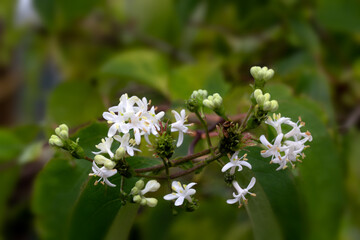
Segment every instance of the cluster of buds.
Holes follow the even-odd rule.
[[[267,81],[271,79],[274,75],[274,70],[270,69],[269,69],[266,67],[262,67],[262,68],[258,66],[255,66],[250,69],[251,76],[252,75],[255,80],[255,89],[260,88],[258,89],[262,89]]]
[[[144,206],[145,205],[149,206],[150,207],[155,207],[159,201],[155,198],[148,198],[143,195],[147,194],[149,192],[156,192],[160,187],[160,183],[155,180],[152,180],[148,181],[146,185],[145,184],[143,180],[139,180],[131,190],[130,195],[134,196],[133,197],[132,201],[133,199],[134,202]]]
[[[279,106],[277,101],[275,100],[271,100],[270,102],[270,94],[268,93],[263,94],[262,90],[258,89],[256,89],[253,94],[254,97],[258,106],[261,110],[266,111],[275,112],[278,108]]]
[[[61,124],[60,126],[55,129],[55,131],[56,135],[51,135],[50,139],[49,140],[49,144],[53,146],[62,147],[64,147],[64,141],[66,141],[69,137],[69,129],[67,125],[65,124]]]
[[[217,93],[214,94],[209,96],[205,99],[203,101],[203,105],[208,108],[216,112],[216,111],[222,107],[222,104],[223,100],[221,96]]]

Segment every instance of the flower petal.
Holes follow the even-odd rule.
[[[179,206],[183,204],[184,200],[184,198],[185,197],[181,196],[175,201],[175,206]]]

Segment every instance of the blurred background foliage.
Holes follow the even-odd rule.
[[[360,239],[360,138],[359,129],[360,107],[360,2],[356,0],[259,0],[247,1],[225,0],[21,0],[1,0],[0,8],[0,239],[101,239],[232,239]],[[273,67],[276,73],[267,89],[280,104],[279,112],[296,120],[300,114],[314,138],[303,163],[293,170],[275,172],[274,167],[258,156],[259,149],[252,149],[249,158],[254,170],[243,174],[243,184],[254,174],[258,180],[255,190],[257,197],[250,199],[248,207],[239,209],[224,203],[231,193],[222,180],[223,176],[216,165],[193,177],[201,182],[197,186],[200,208],[193,213],[183,213],[173,216],[168,204],[162,200],[156,208],[121,207],[121,201],[115,201],[117,190],[93,186],[94,179],[88,179],[89,162],[72,160],[66,153],[53,151],[46,143],[56,124],[65,123],[71,127],[74,139],[80,136],[80,142],[90,156],[95,144],[106,134],[107,125],[97,122],[107,107],[116,104],[120,95],[124,92],[149,98],[162,110],[182,106],[193,90],[203,88],[211,93],[218,92],[223,96],[227,113],[234,115],[246,112],[251,94],[249,68],[254,65]],[[146,158],[129,160],[134,167],[155,164]],[[186,154],[191,137],[186,137],[184,146],[176,154]],[[131,188],[131,180],[124,188]],[[149,156],[146,145],[143,152]],[[274,134],[264,126],[269,135]]]

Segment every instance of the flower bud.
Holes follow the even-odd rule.
[[[217,93],[216,93],[212,96],[214,97],[213,100],[214,108],[220,108],[222,104],[223,100],[221,96]]]
[[[203,105],[208,108],[211,109],[215,108],[214,107],[214,105],[212,101],[208,99],[203,100]]]
[[[110,161],[110,160],[102,155],[96,155],[94,158],[94,160],[97,164],[104,165],[104,164],[106,161]]]
[[[147,202],[146,198],[142,198],[140,202],[140,205],[144,205],[143,206],[147,204]]]
[[[271,100],[270,99],[270,94],[269,93],[265,93],[264,96],[264,102]]]
[[[262,91],[260,89],[256,89],[254,92],[254,94],[255,100],[258,96],[263,95]]]
[[[158,201],[157,199],[153,198],[146,198],[146,202],[147,206],[151,207],[155,207],[157,205]]]
[[[61,130],[59,134],[60,137],[65,140],[68,139],[69,136],[68,131],[64,130]]]
[[[263,110],[266,111],[270,111],[271,109],[271,102],[269,101],[265,101],[264,103]]]
[[[148,192],[153,192],[157,191],[160,187],[160,183],[155,180],[152,180],[148,181],[145,187],[141,192],[141,195],[145,195]]]
[[[121,147],[120,147],[116,150],[115,155],[115,159],[118,160],[123,159],[121,158],[125,157],[126,152],[125,148]]]
[[[254,79],[257,79],[258,78],[258,74],[261,69],[259,66],[253,66],[252,68],[251,66],[250,72]]]
[[[137,195],[133,197],[133,201],[136,203],[140,203],[142,199],[140,195]]]
[[[267,81],[272,78],[274,74],[274,70],[272,69],[268,69],[270,70],[267,70],[263,77],[264,80]]]
[[[49,140],[49,144],[53,146],[62,147],[64,146],[64,144],[61,139],[57,136],[56,135],[52,135]]]
[[[105,160],[104,166],[108,169],[110,170],[114,168],[116,164],[115,162],[111,160],[107,160],[106,162]]]
[[[265,96],[263,95],[259,95],[256,99],[257,103],[261,106],[263,105],[265,100]]]
[[[271,111],[273,112],[277,111],[279,106],[277,101],[276,100],[272,100],[271,103]]]
[[[138,195],[139,191],[139,190],[135,185],[131,190],[130,194],[133,195]]]
[[[59,126],[60,130],[64,131],[63,130],[67,132],[69,131],[69,129],[67,125],[66,124],[62,124]]]
[[[139,189],[143,189],[144,187],[144,181],[143,180],[139,180],[135,183],[135,187],[137,187]]]
[[[196,98],[200,100],[202,100],[206,98],[208,94],[209,93],[205,90],[199,89],[200,90],[193,91],[193,94],[192,92],[191,98]]]

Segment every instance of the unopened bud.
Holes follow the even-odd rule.
[[[103,165],[106,163],[104,162],[110,161],[110,160],[102,155],[96,155],[94,158],[94,161],[98,164]]]
[[[271,96],[270,95],[269,93],[265,93],[264,96],[264,102],[269,101]]]
[[[62,147],[64,146],[64,144],[61,139],[57,136],[56,135],[52,135],[49,140],[49,144],[53,146]]]
[[[143,189],[144,188],[144,184],[145,185],[143,180],[139,180],[135,183],[135,187],[137,187],[139,189]]]
[[[271,109],[271,102],[269,101],[265,101],[263,106],[263,110],[266,111],[270,111]]]
[[[151,207],[155,207],[157,205],[158,201],[157,199],[153,198],[146,198],[146,202],[147,206]]]
[[[64,130],[61,130],[59,134],[60,137],[65,140],[68,139],[69,136],[68,131]]]
[[[125,157],[126,152],[125,148],[121,147],[120,147],[116,150],[115,155],[115,159],[118,160],[123,158],[124,157]]]
[[[265,96],[263,95],[258,95],[257,99],[256,97],[256,101],[261,107],[263,105],[265,100]]]
[[[60,130],[63,130],[68,132],[69,130],[68,126],[66,124],[62,124],[59,126]]]
[[[138,195],[139,191],[139,190],[135,185],[131,190],[130,194],[133,195]]]
[[[116,163],[114,161],[110,160],[109,160],[105,162],[104,165],[107,169],[111,170],[112,169],[116,166]]]
[[[203,105],[208,108],[211,109],[215,108],[214,107],[214,105],[212,101],[208,99],[204,99],[206,100],[203,100]]]
[[[140,195],[137,195],[133,197],[133,201],[136,203],[140,203],[142,199]]]
[[[144,198],[142,198],[140,202],[140,205],[144,205],[143,206],[147,204],[147,200]]]
[[[267,81],[273,77],[274,75],[274,70],[272,69],[268,69],[270,70],[267,70],[263,77],[264,80]]]
[[[155,180],[152,180],[148,181],[145,187],[141,192],[142,195],[144,195],[148,192],[153,192],[157,191],[160,187],[160,183]]]
[[[252,68],[251,66],[250,72],[252,76],[256,79],[258,78],[258,74],[261,69],[261,67],[257,66],[253,66]]]
[[[260,89],[256,89],[254,92],[254,94],[255,100],[258,96],[263,95],[262,91]]]
[[[276,100],[272,100],[271,103],[271,111],[273,112],[277,111],[279,106],[277,101]]]

